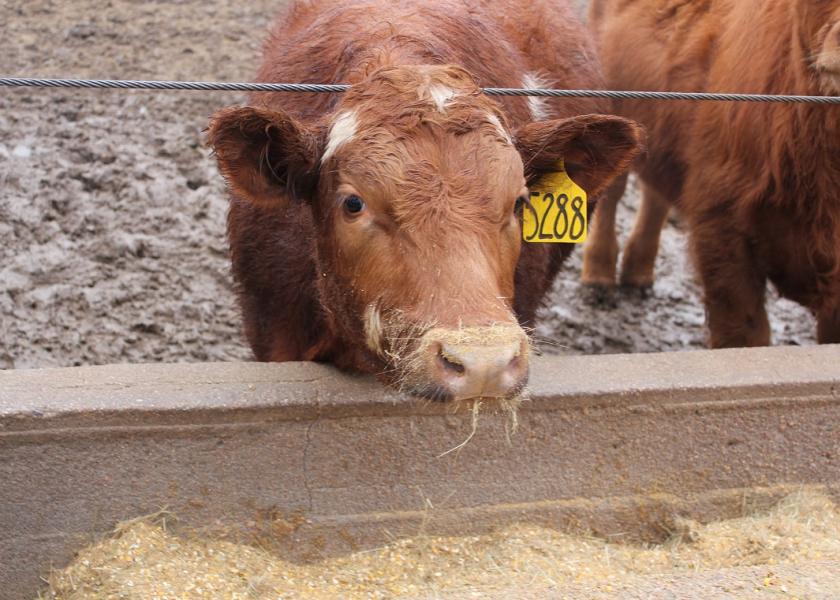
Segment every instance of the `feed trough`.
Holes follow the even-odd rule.
[[[795,488],[817,487],[837,500],[840,482],[840,347],[828,346],[537,359],[533,368],[531,397],[519,407],[515,432],[508,413],[482,410],[470,442],[449,453],[472,434],[473,416],[467,408],[400,397],[372,380],[341,375],[330,367],[308,364],[127,365],[0,372],[0,587],[5,598],[34,598],[48,569],[66,566],[74,552],[121,521],[167,509],[178,516],[179,526],[247,541],[266,533],[265,520],[289,526],[270,531],[272,548],[290,560],[305,563],[367,549],[423,531],[431,535],[477,535],[515,522],[650,542],[663,541],[676,517],[705,522],[741,515],[744,506],[770,506]]]

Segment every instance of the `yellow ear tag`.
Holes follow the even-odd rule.
[[[587,236],[587,196],[585,191],[571,180],[561,159],[558,165],[558,170],[544,176],[530,191],[530,202],[523,207],[523,241],[535,243],[583,243]]]

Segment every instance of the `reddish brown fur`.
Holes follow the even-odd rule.
[[[766,345],[770,341],[763,296],[768,278],[782,294],[812,309],[818,318],[820,342],[840,342],[840,108],[811,105],[621,101],[614,110],[647,126],[649,154],[638,164],[641,179],[653,192],[674,202],[685,217],[690,232],[692,253],[704,286],[712,346]],[[592,26],[597,32],[609,87],[623,89],[798,94],[840,93],[840,0],[594,0],[591,13]],[[594,272],[599,248],[592,248]],[[601,249],[611,245],[605,234]]]
[[[532,324],[537,307],[572,247],[552,244],[520,246],[520,226],[512,207],[525,182],[532,182],[564,158],[572,176],[595,196],[637,153],[639,130],[632,122],[592,115],[569,121],[561,119],[602,111],[603,104],[589,99],[551,102],[553,120],[532,125],[526,100],[509,98],[497,102],[480,93],[477,86],[520,87],[524,73],[537,72],[565,87],[599,87],[603,84],[585,33],[565,3],[526,0],[413,2],[313,0],[295,2],[279,22],[266,46],[258,81],[355,84],[346,95],[257,93],[251,97],[252,108],[230,108],[215,116],[209,135],[233,194],[229,222],[232,263],[248,339],[258,360],[329,360],[342,367],[378,373],[388,366],[366,344],[362,315],[370,304],[398,313],[413,328],[510,322],[512,308],[521,324]],[[351,112],[360,124],[356,135],[321,164],[321,156],[336,117]],[[441,112],[417,91],[438,84],[459,92]],[[335,200],[350,194],[361,195],[369,208],[361,218],[347,218]],[[507,132],[500,133],[494,116]]]

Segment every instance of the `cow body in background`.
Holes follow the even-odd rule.
[[[687,224],[694,263],[704,286],[711,347],[768,345],[771,338],[764,302],[767,279],[784,295],[810,308],[818,319],[818,341],[840,343],[840,107],[787,104],[661,102],[622,100],[614,105],[615,112],[640,121],[648,130],[648,153],[637,162],[644,197],[636,224],[625,249],[620,282],[633,286],[651,286],[660,231],[670,207],[675,204]],[[599,43],[608,86],[619,89],[819,95],[840,93],[840,0],[593,0],[590,18]],[[614,229],[615,207],[624,189],[622,181],[616,183],[600,206],[585,256],[584,281],[593,284],[614,285],[617,248]]]
[[[234,275],[248,339],[259,361],[317,360],[331,362],[342,368],[374,373],[412,393],[436,399],[516,395],[528,379],[528,343],[525,331],[570,249],[566,244],[521,245],[521,206],[528,196],[527,186],[564,161],[571,176],[592,194],[597,194],[637,155],[639,128],[625,119],[589,114],[603,111],[603,104],[589,100],[554,102],[524,98],[494,100],[480,93],[479,86],[557,85],[567,87],[598,87],[603,84],[586,32],[565,3],[521,0],[416,2],[314,0],[293,3],[266,43],[259,82],[351,83],[347,94],[253,93],[248,106],[220,110],[211,123],[209,138],[232,193],[228,227]]]

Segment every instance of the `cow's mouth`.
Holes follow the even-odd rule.
[[[403,391],[408,394],[419,398],[436,402],[450,402],[454,400],[454,396],[446,389],[441,386],[435,385],[427,385],[425,386],[417,386],[404,389]]]
[[[504,396],[482,396],[459,398],[445,387],[438,385],[432,385],[418,386],[403,388],[403,393],[419,398],[436,402],[446,403],[461,400],[500,401],[517,401],[522,398],[525,393],[527,386],[527,379],[523,379],[519,384],[514,387]]]

